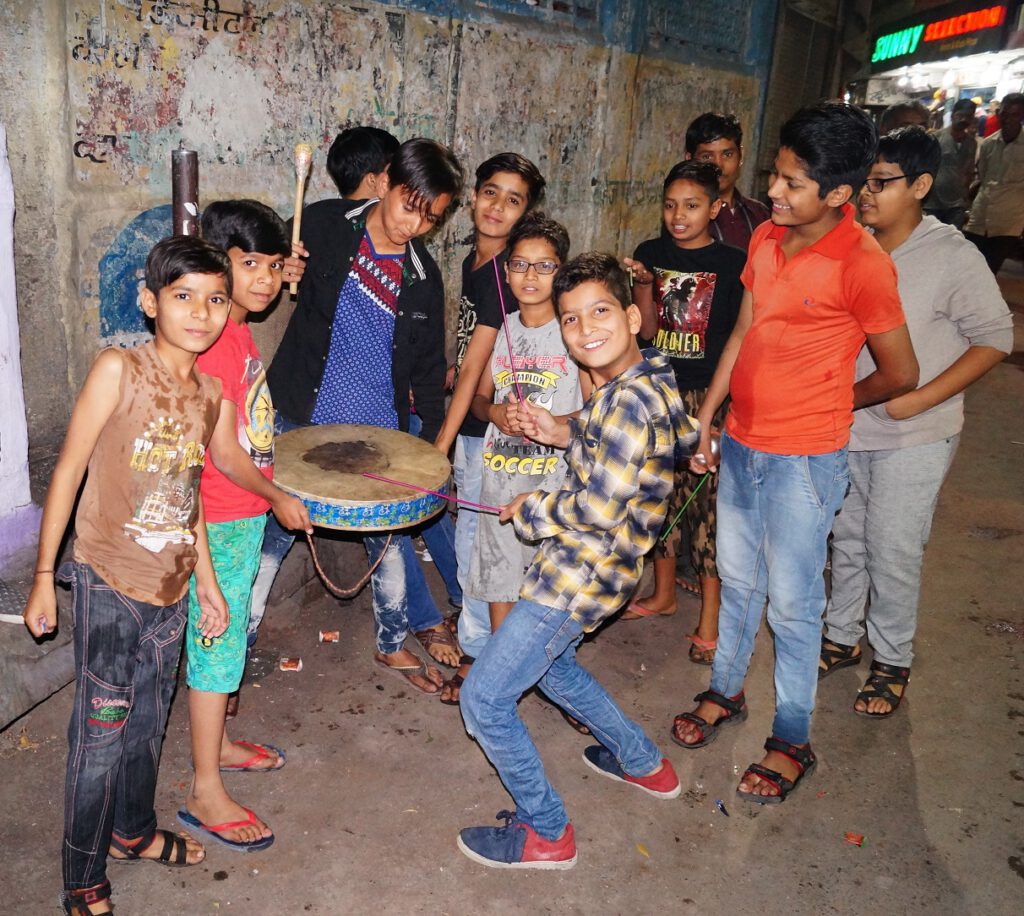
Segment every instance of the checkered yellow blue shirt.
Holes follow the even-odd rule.
[[[645,554],[650,550],[664,523],[676,460],[683,460],[696,439],[695,423],[685,414],[669,360],[652,350],[645,350],[643,360],[595,391],[571,426],[572,437],[566,452],[568,471],[563,489],[553,492],[537,491],[527,499],[513,520],[522,539],[543,541],[524,581],[520,597],[570,613],[589,632],[622,606],[640,579]]]

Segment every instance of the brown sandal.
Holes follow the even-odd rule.
[[[692,644],[689,650],[688,655],[690,661],[696,664],[703,665],[713,665],[717,647],[717,639],[713,640],[704,640],[695,634],[691,634],[686,637]]]
[[[432,647],[439,645],[452,649],[457,655],[461,655],[461,649],[448,626],[443,623],[434,628],[429,628],[414,632],[414,636],[420,643],[432,660],[448,667],[456,667],[439,658],[431,651]]]

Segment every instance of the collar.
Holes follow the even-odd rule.
[[[369,209],[375,204],[379,202],[379,198],[373,198],[363,202],[344,213],[345,218],[351,220],[358,229],[365,230],[366,220]],[[421,260],[411,240],[406,245],[406,262],[411,263],[421,281],[426,279],[426,272]]]
[[[803,250],[811,251],[834,260],[843,260],[861,237],[862,228],[854,221],[854,206],[848,202],[842,206],[842,217],[839,223],[821,238]],[[773,224],[766,236],[780,242],[788,227]]]

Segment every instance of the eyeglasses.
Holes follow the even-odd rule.
[[[870,178],[866,179],[864,185],[870,193],[878,193],[883,192],[887,183],[903,179],[909,182],[916,179],[917,175],[898,175],[886,178]]]
[[[516,273],[526,273],[532,266],[539,275],[550,275],[556,272],[560,265],[556,262],[547,260],[538,262],[531,262],[521,259],[511,259],[507,262],[509,271]]]

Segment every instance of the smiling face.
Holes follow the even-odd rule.
[[[685,249],[704,247],[712,242],[709,228],[710,222],[715,218],[723,205],[720,199],[712,200],[705,189],[696,182],[680,179],[669,185],[665,192],[663,202],[663,221],[666,229],[677,247]]]
[[[823,199],[819,195],[819,184],[808,176],[805,163],[789,147],[781,147],[776,157],[773,176],[767,193],[772,202],[771,218],[775,224],[788,227],[807,227],[827,221],[835,216],[836,209],[849,199],[852,189],[846,184],[830,191]]]
[[[519,241],[509,255],[509,262],[520,261],[527,262],[531,265],[523,272],[512,271],[506,263],[506,277],[510,287],[520,307],[528,310],[532,307],[551,304],[555,273],[541,274],[534,265],[548,262],[560,267],[560,260],[552,244],[544,238],[526,238]]]
[[[148,289],[143,289],[141,297],[142,307],[146,315],[154,320],[156,327],[156,343],[158,351],[175,350],[197,355],[212,346],[222,331],[228,318],[229,300],[225,278],[223,274],[187,273],[163,287],[156,296]]]
[[[591,279],[562,294],[559,299],[559,318],[563,339],[570,354],[579,364],[590,370],[596,384],[601,385],[619,375],[642,358],[635,338],[640,329],[641,315],[635,304],[624,308],[605,284]]]
[[[742,148],[738,147],[735,141],[731,139],[721,138],[712,142],[698,144],[692,158],[697,161],[715,164],[722,171],[719,180],[719,192],[725,197],[730,197],[737,181],[742,163]]]
[[[474,227],[479,236],[495,239],[507,239],[517,221],[529,207],[528,186],[523,177],[515,172],[500,171],[495,173],[483,182],[479,190],[474,190],[471,195],[471,210]]]
[[[246,313],[259,313],[267,309],[274,301],[280,292],[283,277],[284,255],[278,254],[267,255],[254,252],[243,252],[238,246],[234,246],[227,251],[232,264],[232,296],[231,319],[237,322],[243,321]]]

